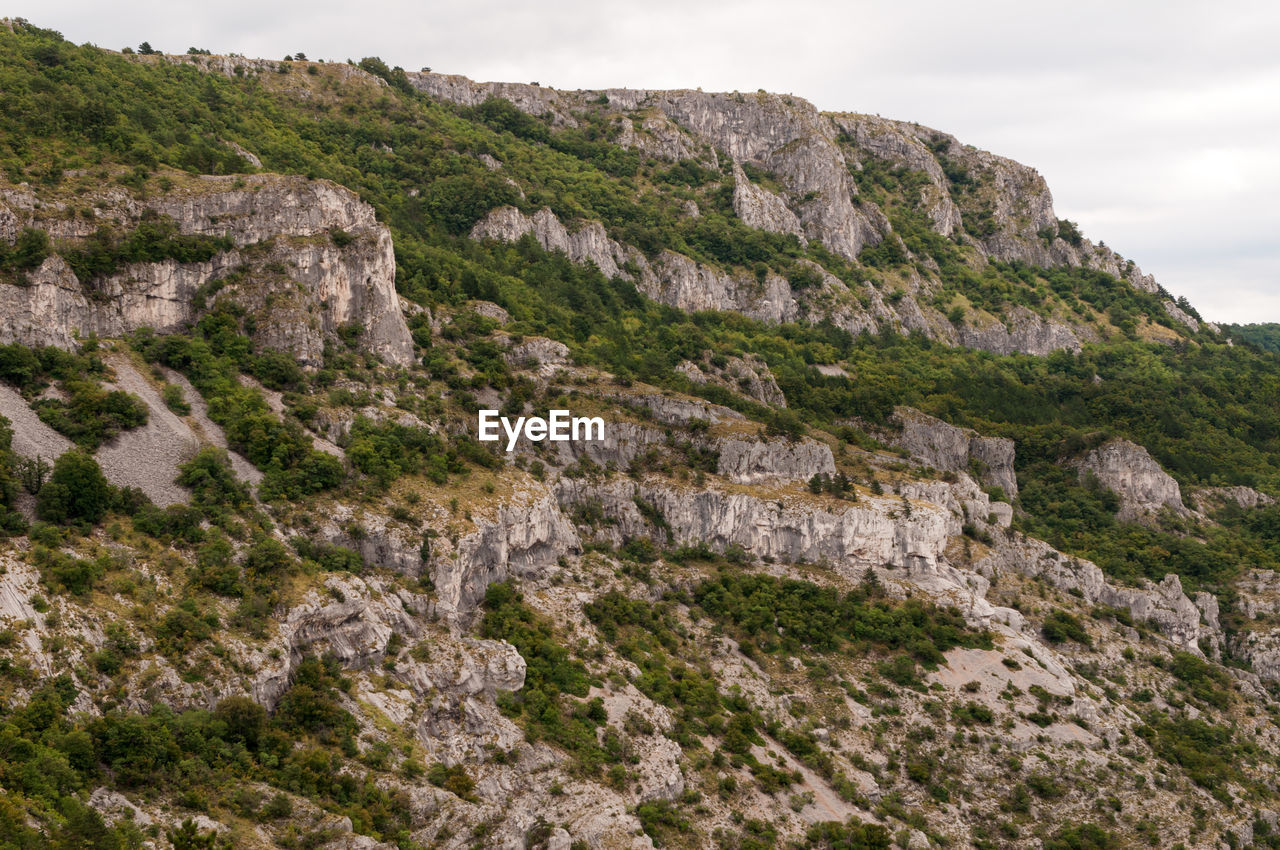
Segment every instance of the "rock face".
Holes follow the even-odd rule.
[[[361,328],[359,345],[394,365],[411,361],[413,348],[394,287],[395,266],[389,230],[375,220],[373,210],[347,189],[326,182],[266,175],[236,178],[201,177],[197,186],[140,203],[125,193],[105,193],[101,215],[135,226],[146,215],[169,217],[182,234],[229,238],[235,247],[204,262],[180,263],[174,260],[131,265],[103,278],[80,282],[62,258],[54,254],[29,276],[27,286],[0,285],[0,341],[71,347],[79,336],[121,336],[144,326],[164,333],[181,330],[201,314],[202,303],[232,298],[256,317],[255,344],[290,353],[307,365],[321,365],[325,340],[336,340],[339,327],[355,324]],[[94,232],[100,222],[55,216],[58,204],[36,208],[33,196],[13,189],[0,198],[0,202],[21,225],[42,227],[56,240],[81,240]]]
[[[1133,618],[1151,623],[1179,648],[1201,655],[1200,642],[1202,638],[1217,648],[1221,645],[1222,634],[1218,626],[1216,598],[1198,592],[1196,602],[1186,596],[1177,575],[1169,574],[1158,584],[1144,580],[1139,587],[1122,587],[1107,582],[1100,568],[1091,562],[1063,555],[1041,541],[1028,539],[1002,541],[994,552],[975,565],[977,570],[986,576],[996,576],[1009,571],[1043,579],[1063,590],[1078,592],[1086,602],[1111,606],[1128,611]]]
[[[700,384],[713,383],[746,395],[763,403],[777,407],[787,407],[786,398],[765,361],[757,355],[749,354],[744,357],[727,357],[721,366],[706,356],[699,362],[685,361],[675,368],[692,381]]]
[[[827,445],[810,439],[796,441],[723,439],[718,442],[719,452],[718,473],[738,483],[750,484],[779,479],[805,481],[819,474],[833,475],[837,472],[831,450]]]
[[[738,163],[734,161],[733,168],[735,183],[733,206],[735,214],[748,226],[767,231],[797,236],[803,244],[805,240],[803,228],[795,213],[790,210],[784,200],[766,189],[751,182]]]
[[[895,411],[894,420],[903,429],[893,442],[911,452],[917,458],[940,470],[958,473],[967,471],[975,464],[980,478],[984,483],[1001,487],[1009,497],[1015,497],[1018,492],[1016,476],[1014,472],[1015,442],[1006,438],[984,437],[969,429],[958,428],[914,409],[902,407]]]
[[[1181,516],[1187,516],[1191,513],[1183,504],[1179,485],[1150,456],[1145,448],[1123,439],[1116,439],[1090,452],[1077,462],[1082,482],[1090,475],[1096,476],[1099,483],[1115,492],[1121,500],[1121,507],[1116,517],[1124,522],[1148,518],[1166,508]]]
[[[452,554],[432,558],[432,575],[439,597],[439,606],[442,612],[453,615],[468,615],[482,599],[489,584],[503,581],[510,577],[527,575],[554,565],[562,555],[581,552],[581,545],[576,532],[550,495],[542,495],[522,503],[503,504],[498,510],[495,521],[479,523],[476,531],[459,539]]]
[[[1098,337],[1091,328],[1071,327],[1059,322],[1044,319],[1023,306],[1011,308],[1006,322],[994,322],[980,327],[966,325],[957,330],[959,344],[1003,355],[1022,353],[1044,356],[1063,349],[1078,354],[1082,349],[1082,341],[1096,341]]]
[[[1275,499],[1269,495],[1246,486],[1232,486],[1228,487],[1210,487],[1198,489],[1190,495],[1197,512],[1205,513],[1232,505],[1243,510],[1253,510],[1275,504]]]
[[[591,501],[598,502],[605,516],[615,523],[610,529],[625,539],[637,536],[661,536],[662,532],[654,530],[635,505],[637,498],[655,507],[670,529],[671,542],[678,544],[705,544],[718,551],[737,545],[758,558],[852,566],[936,566],[949,536],[960,533],[960,520],[950,512],[924,502],[915,506],[908,517],[897,513],[901,503],[896,499],[867,498],[852,504],[833,501],[821,505],[806,501],[770,501],[752,495],[711,490],[691,491],[625,481],[594,485],[575,480],[561,480],[556,491],[561,504],[570,506]]]
[[[721,170],[726,159],[734,179],[733,212],[749,226],[814,242],[849,260],[893,233],[888,219],[876,205],[862,199],[852,175],[876,161],[926,175],[919,201],[935,232],[972,247],[980,257],[1044,267],[1084,267],[1106,272],[1145,292],[1164,293],[1154,279],[1106,247],[1089,242],[1057,219],[1048,186],[1036,171],[1011,160],[966,146],[946,134],[917,125],[864,115],[821,113],[803,99],[760,92],[755,94],[630,90],[564,92],[531,85],[473,82],[460,77],[425,73],[408,75],[414,86],[434,97],[471,106],[499,96],[532,115],[549,115],[553,126],[576,127],[582,111],[603,112],[617,129],[616,143],[670,161],[692,159]],[[1059,350],[1079,351],[1082,343],[1096,339],[1096,330],[1069,317],[1045,318],[1023,307],[1011,308],[1000,322],[954,328],[911,287],[889,310],[880,305],[824,304],[820,317],[854,332],[886,326],[906,331],[919,330],[938,340],[1001,353],[1047,354]],[[636,283],[653,298],[683,309],[734,309],[770,321],[788,321],[785,292],[753,293],[718,270],[695,274],[670,258],[662,258],[654,280],[641,273]],[[588,235],[556,234],[561,238],[539,238],[545,247],[556,244],[578,262],[589,250],[606,275],[623,262],[617,257],[635,249],[613,243],[589,249],[582,243],[602,238],[594,229]],[[742,165],[749,164],[768,172],[782,191],[771,191],[748,178]],[[1165,312],[1194,332],[1201,325],[1169,299],[1164,299]],[[480,235],[505,238],[492,223],[480,229]],[[956,185],[981,187],[959,192]]]

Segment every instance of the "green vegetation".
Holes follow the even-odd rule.
[[[510,716],[520,719],[532,739],[546,738],[572,754],[583,772],[594,774],[617,757],[597,742],[596,730],[608,719],[600,699],[584,702],[590,684],[586,667],[571,658],[567,649],[558,641],[550,623],[535,613],[508,583],[490,584],[486,591],[484,605],[485,613],[479,628],[480,636],[508,641],[519,651],[527,664],[525,684],[518,692],[500,694],[499,706]]]
[[[348,817],[357,832],[410,849],[408,800],[378,787],[377,776],[358,765],[350,739],[353,718],[337,704],[335,695],[345,684],[332,663],[311,659],[302,662],[273,717],[246,696],[224,698],[213,711],[197,710],[175,713],[162,707],[147,714],[112,711],[100,717],[67,716],[77,690],[66,674],[38,686],[24,707],[0,707],[0,789],[0,844],[32,850],[73,847],[122,848],[138,847],[145,835],[128,819],[108,828],[99,814],[80,800],[91,789],[104,786],[125,791],[168,791],[191,809],[244,811],[235,794],[245,782],[261,782],[285,792],[307,796]],[[266,822],[288,813],[288,796],[263,807],[260,801],[248,809],[249,817]],[[29,825],[27,811],[52,827],[46,833]]]
[[[93,457],[79,450],[71,450],[58,457],[49,479],[40,490],[37,505],[37,512],[40,518],[49,522],[62,523],[81,521],[91,524],[98,522],[112,505],[112,489]]]
[[[224,428],[230,445],[266,474],[259,492],[264,499],[297,497],[338,486],[347,477],[339,459],[313,448],[311,438],[298,421],[273,414],[261,392],[238,381],[241,371],[250,372],[259,358],[253,354],[249,339],[242,333],[241,316],[233,307],[221,305],[198,322],[194,336],[177,335],[160,337],[147,333],[135,334],[131,343],[144,357],[184,373],[208,403],[210,418]]]
[[[805,648],[815,652],[850,651],[858,654],[872,648],[895,653],[906,653],[906,657],[932,668],[943,660],[943,652],[955,646],[992,648],[990,635],[969,629],[958,611],[941,609],[913,599],[898,602],[878,597],[878,589],[867,581],[845,594],[804,581],[779,579],[769,576],[724,572],[693,590],[692,599],[710,616],[731,628],[740,641],[751,640],[761,651],[793,653]]]
[[[16,345],[2,345],[0,349],[0,379],[14,385],[30,403],[42,421],[86,450],[92,451],[120,432],[146,424],[148,418],[145,404],[135,396],[118,390],[108,392],[100,387],[100,381],[107,377],[106,367],[98,356],[94,345],[85,345],[83,353],[70,352],[52,347],[32,348]],[[63,397],[39,397],[55,380]]]
[[[122,235],[109,226],[100,227],[84,244],[70,247],[59,246],[59,252],[83,284],[116,273],[122,266],[133,263],[152,263],[171,259],[180,262],[205,262],[217,254],[231,249],[234,245],[229,238],[179,234],[176,223],[171,219],[160,216],[152,210],[146,210],[135,230]]]

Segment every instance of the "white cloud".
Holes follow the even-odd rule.
[[[1198,0],[1029,4],[1015,0],[882,2],[649,0],[645,3],[573,0],[551,4],[488,0],[467,4],[397,0],[377,5],[315,0],[268,3],[227,0],[214,4],[144,0],[122,8],[76,0],[11,0],[8,12],[61,31],[72,40],[115,48],[147,40],[160,49],[183,52],[189,45],[270,58],[302,50],[314,58],[342,59],[374,55],[412,69],[423,66],[482,79],[533,81],[565,88],[676,87],[751,91],[761,88],[804,96],[823,109],[877,113],[928,125],[1039,169],[1053,189],[1058,211],[1158,276],[1170,291],[1186,295],[1210,318],[1280,321],[1280,166],[1274,152],[1280,133],[1280,6],[1255,0],[1222,4]]]

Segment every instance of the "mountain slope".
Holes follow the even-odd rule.
[[[821,114],[795,97],[689,92],[561,91],[387,68],[201,55],[126,55],[80,46],[18,20],[0,29],[0,285],[0,525],[0,846],[191,846],[214,831],[233,847],[1070,847],[1274,845],[1280,525],[1280,366],[1272,355],[1229,341],[1133,266],[1055,218],[1048,190],[1035,172],[925,128],[865,116]],[[519,441],[513,453],[476,438],[477,409],[532,416],[557,408],[606,419],[605,440]]]

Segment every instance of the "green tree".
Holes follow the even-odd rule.
[[[49,479],[40,490],[37,505],[37,514],[43,520],[65,524],[79,520],[95,524],[106,514],[111,501],[112,490],[94,457],[80,450],[74,449],[62,454],[55,463]]]

